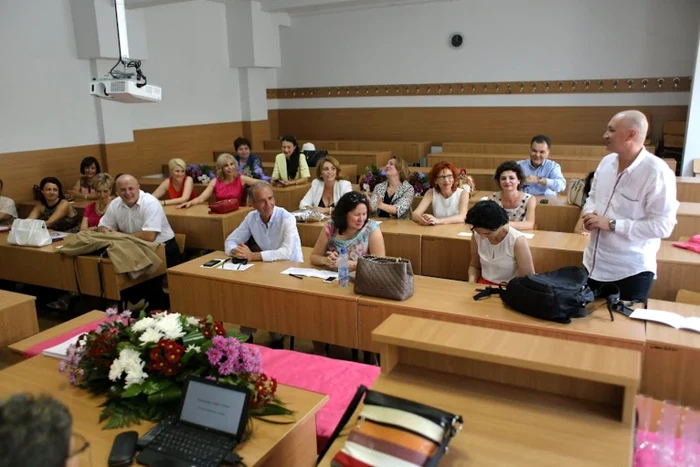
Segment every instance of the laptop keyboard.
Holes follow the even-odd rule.
[[[156,437],[148,447],[152,450],[184,459],[198,466],[218,466],[224,458],[235,446],[235,440],[226,436],[209,432],[205,432],[200,429],[181,424],[175,424],[168,427]]]

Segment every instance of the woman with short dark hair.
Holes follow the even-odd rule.
[[[501,190],[492,194],[492,199],[507,212],[510,225],[515,228],[521,230],[534,230],[536,201],[535,197],[520,190],[526,181],[520,165],[514,161],[506,161],[499,165],[496,171],[494,178]]]
[[[40,198],[41,204],[35,206],[27,218],[45,220],[47,227],[53,230],[74,233],[78,231],[80,227],[81,217],[64,196],[62,185],[60,181],[53,177],[46,177],[41,180],[39,187],[40,189]]]
[[[252,145],[249,139],[242,137],[238,137],[234,142],[234,146],[235,152],[234,157],[242,174],[248,176],[253,177],[257,170],[262,171],[263,167],[262,163],[258,156],[252,153]]]
[[[498,284],[510,281],[513,277],[534,274],[535,270],[530,250],[526,239],[523,234],[509,224],[509,217],[505,210],[494,201],[488,200],[478,202],[467,212],[466,223],[472,226],[473,237],[471,243],[471,260],[468,273],[469,282],[487,284]]]
[[[327,223],[320,234],[312,252],[310,261],[314,265],[336,270],[338,266],[337,262],[341,248],[346,248],[349,260],[349,268],[352,272],[356,268],[358,258],[368,254],[379,256],[385,256],[385,247],[383,237],[378,222],[368,218],[369,210],[369,203],[364,194],[352,191],[341,197],[332,213],[332,220]]]
[[[95,157],[90,156],[83,158],[80,164],[80,170],[81,176],[72,188],[67,191],[66,195],[68,199],[78,199],[93,200],[99,197],[94,191],[92,184],[94,177],[101,172],[99,161]]]

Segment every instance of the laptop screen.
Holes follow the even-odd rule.
[[[181,411],[180,418],[183,421],[230,434],[236,437],[239,428],[245,407],[247,393],[233,388],[228,388],[196,381],[189,380]]]

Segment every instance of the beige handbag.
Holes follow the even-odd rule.
[[[381,257],[368,255],[358,258],[355,276],[354,292],[358,294],[402,301],[412,296],[414,291],[414,278],[411,264],[409,260],[401,258]]]

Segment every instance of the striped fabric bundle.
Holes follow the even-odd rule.
[[[334,457],[331,462],[331,467],[366,467],[371,466],[402,467],[435,466],[446,450],[450,440],[461,428],[462,418],[428,406],[403,399],[368,390],[361,386],[355,399],[348,409],[354,411],[359,402],[362,393],[366,393],[364,404],[356,425],[351,432],[343,448]]]

